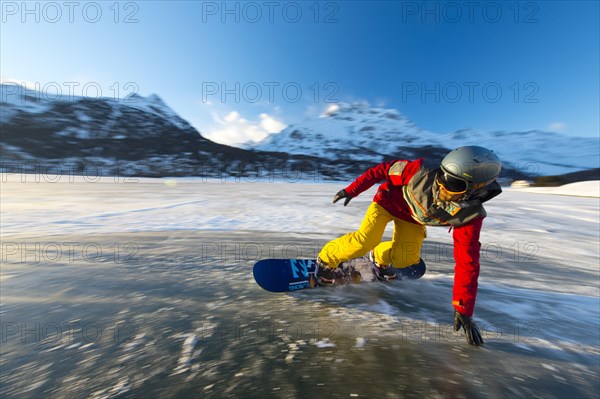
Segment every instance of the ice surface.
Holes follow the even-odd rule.
[[[597,397],[600,317],[598,196],[590,197],[598,182],[582,183],[544,192],[533,189],[509,189],[486,205],[489,214],[482,235],[482,265],[475,319],[485,331],[486,347],[480,351],[470,347],[451,328],[452,257],[451,238],[447,228],[430,228],[422,251],[429,272],[417,282],[376,283],[305,291],[287,295],[264,292],[253,282],[250,270],[255,258],[314,254],[329,239],[357,228],[372,198],[373,190],[355,199],[346,207],[331,203],[332,196],[348,182],[322,184],[249,182],[191,179],[103,179],[93,182],[64,175],[56,184],[32,176],[2,175],[1,205],[2,257],[2,316],[3,324],[2,393],[9,397],[50,395],[68,397],[166,396],[243,397],[318,397],[329,388],[345,396],[364,396],[471,397],[475,391],[490,397]],[[80,251],[85,243],[100,245],[106,252],[101,259],[85,259]],[[61,259],[54,253],[61,245],[76,252],[64,251]],[[380,370],[393,370],[394,379]]]
[[[1,236],[6,237],[23,234],[34,235],[141,232],[179,230],[216,230],[282,232],[316,238],[331,237],[356,229],[373,195],[375,187],[352,201],[347,208],[331,204],[332,195],[348,183],[307,184],[303,183],[237,182],[231,178],[227,180],[179,179],[120,179],[104,178],[87,181],[69,176],[60,176],[35,183],[35,177],[3,174]],[[486,204],[489,216],[485,221],[482,236],[484,255],[489,259],[500,257],[526,262],[541,257],[554,259],[572,270],[598,270],[598,182],[583,182],[556,188],[506,189],[502,195]],[[451,243],[447,228],[428,228],[428,236],[437,241]],[[20,191],[24,179],[31,184],[32,190]]]

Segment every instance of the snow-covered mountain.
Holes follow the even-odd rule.
[[[200,176],[215,177],[260,175],[269,179],[300,180],[350,179],[383,159],[413,159],[425,156],[429,167],[436,167],[448,150],[462,145],[477,144],[494,149],[504,162],[503,174],[507,181],[549,174],[559,174],[598,167],[599,139],[577,138],[537,131],[517,133],[496,132],[486,133],[468,130],[442,135],[420,129],[401,113],[393,109],[372,108],[364,104],[336,104],[320,117],[307,120],[268,137],[265,141],[248,149],[237,148],[215,143],[205,138],[155,94],[145,97],[137,95],[122,99],[63,96],[49,96],[14,85],[0,85],[0,171],[16,173],[51,173],[67,167],[70,173],[98,173],[105,176],[124,175],[147,176]]]
[[[137,173],[152,175],[179,168],[189,169],[190,165],[186,165],[191,152],[206,151],[211,152],[219,150],[218,146],[200,136],[196,130],[167,106],[158,96],[153,95],[146,98],[136,95],[123,99],[101,98],[97,99],[71,96],[48,96],[38,92],[27,90],[17,85],[0,85],[0,103],[2,107],[0,118],[2,135],[0,143],[3,166],[16,163],[26,170],[36,168],[32,164],[56,165],[70,163],[74,169],[103,168],[107,174],[119,161],[134,164]]]
[[[298,176],[310,179],[321,162],[318,158],[277,153],[263,153],[217,144],[205,138],[194,128],[167,105],[156,94],[145,97],[134,95],[124,99],[65,96],[53,96],[25,89],[18,84],[0,85],[0,153],[2,160],[0,171],[15,173],[49,173],[99,174],[103,176],[201,176],[212,177],[268,175],[268,179],[276,179],[282,176]],[[322,169],[330,172],[329,177],[342,176],[344,169],[330,167],[325,163]]]
[[[384,159],[411,158],[422,156],[429,156],[437,159],[451,149],[465,145],[479,145],[493,149],[502,160],[506,168],[519,172],[526,176],[558,174],[599,167],[599,154],[600,142],[598,138],[582,138],[541,131],[513,132],[483,132],[467,129],[448,134],[438,134],[421,129],[395,109],[371,108],[366,104],[341,104],[332,105],[323,115],[290,126],[281,132],[270,135],[264,141],[253,146],[256,150],[283,151],[294,154],[303,154],[338,160],[356,160],[378,162]]]
[[[281,132],[272,134],[263,141],[255,145],[254,149],[273,151],[284,151],[295,154],[308,154],[326,158],[378,161],[389,155],[400,152],[405,148],[432,146],[440,147],[436,135],[418,128],[408,119],[396,110],[391,109],[371,108],[367,104],[358,103],[356,104],[338,104],[330,106],[328,110],[318,118],[308,119],[299,124],[289,126]]]

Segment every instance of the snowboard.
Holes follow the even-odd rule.
[[[255,263],[253,270],[254,278],[258,285],[267,291],[276,292],[287,292],[316,287],[320,286],[317,282],[315,275],[316,267],[316,260],[312,259],[264,259]],[[376,276],[373,263],[365,258],[359,258],[342,263],[335,271],[335,277],[333,286],[375,281],[379,281]],[[401,274],[398,274],[398,280],[401,280]],[[325,287],[329,285],[321,285]]]

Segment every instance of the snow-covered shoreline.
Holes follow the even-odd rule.
[[[567,184],[555,187],[519,187],[511,188],[511,190],[522,192],[557,195],[583,197],[589,197],[600,198],[600,181],[586,181],[584,182],[580,182]]]
[[[7,239],[24,236],[41,237],[64,234],[82,235],[191,230],[196,231],[251,231],[273,234],[301,235],[307,238],[325,241],[357,228],[375,192],[376,186],[352,200],[347,208],[331,202],[333,195],[348,183],[298,183],[222,180],[164,178],[160,179],[144,178],[117,182],[112,178],[65,180],[58,183],[29,180],[24,184],[19,175],[2,175],[2,238]],[[495,261],[499,258],[524,262],[550,260],[576,270],[598,271],[600,234],[598,197],[588,198],[599,186],[599,182],[583,182],[556,188],[507,189],[498,197],[486,204],[488,214],[481,237],[484,260]],[[425,246],[451,245],[451,236],[446,228],[429,227]],[[391,234],[391,224],[386,233]]]

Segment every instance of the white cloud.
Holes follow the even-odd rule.
[[[287,127],[284,123],[262,112],[259,116],[261,120],[260,125],[266,132],[271,133],[276,133],[281,131]]]
[[[384,98],[376,98],[375,101],[375,105],[378,107],[383,108],[387,106],[388,100]]]
[[[548,125],[548,129],[552,131],[559,132],[563,132],[567,129],[567,125],[565,123],[561,122],[553,122]]]
[[[238,112],[234,111],[226,115],[223,120],[227,123],[233,123],[239,120],[240,119],[240,115]]]
[[[340,107],[338,104],[333,104],[329,106],[328,106],[324,112],[319,116],[324,117],[325,117],[333,114],[338,111],[339,111]]]
[[[207,138],[219,143],[233,146],[249,142],[258,143],[270,134],[279,132],[287,127],[283,122],[265,113],[260,113],[258,121],[249,120],[245,118],[237,111],[232,111],[222,117],[213,111],[213,120],[218,125],[202,134]]]

